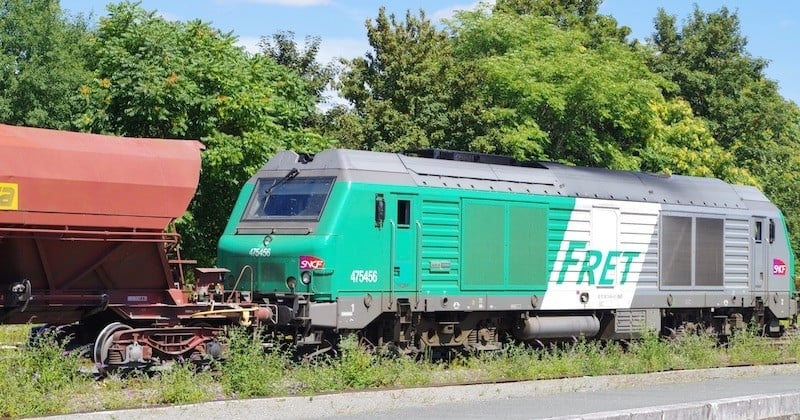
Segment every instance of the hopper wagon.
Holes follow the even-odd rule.
[[[213,302],[219,270],[201,269],[193,288],[184,281],[183,263],[192,262],[181,259],[178,234],[168,228],[174,219],[181,216],[194,196],[198,182],[202,144],[196,141],[129,138],[0,125],[0,286],[0,323],[29,323],[55,327],[72,336],[73,346],[88,345],[95,361],[102,367],[141,363],[174,358],[199,358],[219,354],[219,326],[248,319],[269,317],[267,308],[244,307],[233,302],[235,295]]]

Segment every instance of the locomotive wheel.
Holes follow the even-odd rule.
[[[107,365],[109,354],[109,350],[113,342],[113,336],[115,332],[123,330],[129,330],[133,328],[120,322],[115,322],[106,326],[99,334],[95,342],[93,350],[93,360],[101,375],[105,375],[108,371],[108,367]]]

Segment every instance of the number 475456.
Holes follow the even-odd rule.
[[[378,280],[378,275],[377,270],[353,270],[350,277],[351,281],[355,283],[376,283]]]

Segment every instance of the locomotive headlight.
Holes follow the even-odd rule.
[[[296,287],[296,278],[293,276],[291,276],[286,279],[286,286],[293,292]]]
[[[312,277],[310,272],[308,271],[303,271],[301,274],[301,281],[304,285],[308,285],[311,283]]]

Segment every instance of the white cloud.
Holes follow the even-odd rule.
[[[344,58],[351,59],[357,57],[363,56],[372,49],[365,36],[364,39],[354,38],[337,38],[321,39],[320,48],[316,59],[321,63],[328,63],[339,58]]]
[[[442,20],[454,18],[456,11],[465,10],[472,10],[476,9],[483,4],[484,5],[492,6],[495,2],[494,0],[483,0],[481,1],[477,1],[470,4],[456,5],[446,8],[435,11],[431,16],[431,21],[437,23],[442,21]]]
[[[182,20],[181,18],[176,15],[173,14],[160,11],[156,11],[156,15],[159,16],[165,20],[169,22],[178,22]]]
[[[357,57],[364,56],[366,52],[372,50],[365,36],[365,39],[355,38],[322,38],[317,56],[317,61],[324,64],[335,61],[339,58],[351,59]],[[241,46],[248,52],[252,54],[260,52],[259,44],[261,37],[248,36],[238,37],[237,45]],[[303,38],[295,38],[296,42],[299,42],[299,47],[303,46]]]
[[[260,52],[260,48],[258,46],[259,41],[260,43],[261,37],[255,37],[249,36],[251,37],[238,37],[237,45],[244,47],[245,50],[251,54],[254,54]]]
[[[311,7],[331,4],[331,0],[217,0],[218,3],[223,3],[227,2],[234,3],[251,3],[271,5],[295,7]]]

